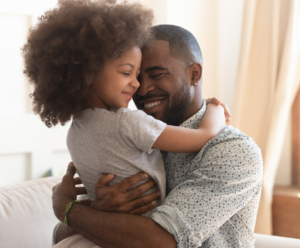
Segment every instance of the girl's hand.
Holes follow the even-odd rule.
[[[225,103],[223,103],[219,100],[216,98],[209,98],[205,100],[207,101],[206,102],[207,106],[209,104],[221,105],[223,107],[224,111],[224,113],[226,121],[226,125],[230,125],[231,123],[230,119],[231,115],[228,107]]]

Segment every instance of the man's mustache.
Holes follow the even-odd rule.
[[[136,93],[135,92],[134,99],[134,100],[139,102],[140,101],[152,98],[161,97],[166,97],[169,95],[167,94],[155,94],[151,92],[149,92],[144,96],[140,96]]]

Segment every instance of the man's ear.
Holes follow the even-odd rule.
[[[192,86],[193,85],[197,85],[200,80],[201,80],[202,76],[202,67],[200,63],[196,62],[194,63],[193,63],[190,67],[188,71],[189,71],[189,78]]]

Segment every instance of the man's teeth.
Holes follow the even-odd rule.
[[[158,105],[162,103],[162,100],[158,101],[149,103],[144,103],[144,108],[147,109],[151,108]]]

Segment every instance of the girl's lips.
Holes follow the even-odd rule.
[[[127,92],[122,92],[122,94],[124,94],[127,99],[130,100],[132,99],[132,95],[135,93]]]

